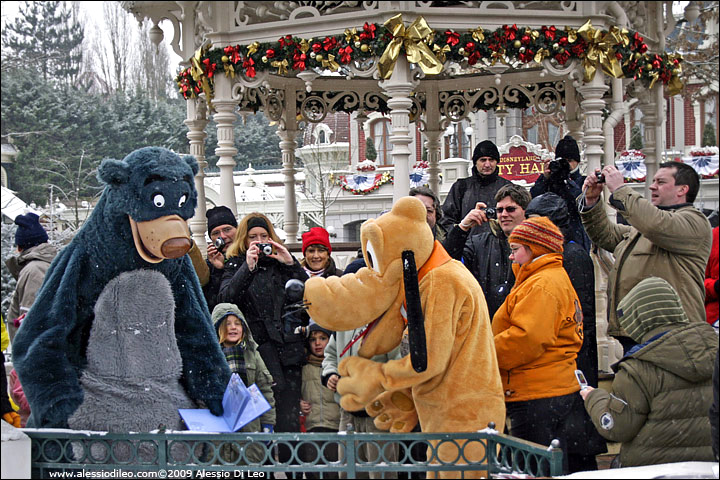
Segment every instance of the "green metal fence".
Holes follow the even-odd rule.
[[[523,473],[533,476],[553,476],[562,474],[562,451],[498,433],[491,429],[470,433],[418,433],[400,434],[378,433],[258,433],[210,434],[183,432],[161,433],[132,433],[124,434],[45,429],[24,429],[32,441],[32,478],[268,478],[268,472],[313,473],[320,478],[337,478],[342,471],[350,478],[356,478],[360,472],[427,472],[450,471],[460,472],[461,477],[472,476],[469,472],[488,471],[490,475]],[[469,462],[465,452],[471,446],[482,446],[483,457]],[[438,449],[451,450],[456,457],[445,463],[438,460]],[[337,461],[327,460],[328,454],[336,446],[339,452]],[[309,446],[313,453],[300,459],[298,451]],[[367,456],[367,447],[373,447],[375,452]]]

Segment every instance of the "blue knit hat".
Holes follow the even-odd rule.
[[[15,245],[23,249],[24,250],[39,245],[48,241],[48,236],[44,228],[40,225],[38,215],[32,213],[28,213],[24,215],[18,215],[15,219],[15,223],[18,227],[15,234]]]

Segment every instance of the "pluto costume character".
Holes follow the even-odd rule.
[[[109,398],[103,394],[103,400],[114,401],[133,411],[127,402],[134,402],[135,414],[105,418],[98,414],[95,421],[83,427],[101,430],[133,429],[139,431],[156,428],[162,423],[173,429],[178,406],[202,399],[214,414],[222,414],[222,399],[230,372],[217,340],[197,277],[186,252],[192,247],[186,220],[193,215],[198,200],[193,180],[199,166],[191,156],[183,158],[164,148],[148,147],[131,152],[123,161],[107,159],[100,164],[98,176],[107,186],[91,215],[69,245],[62,250],[50,267],[35,302],[18,332],[13,346],[14,362],[32,411],[28,426],[67,428],[74,412],[85,411],[88,401],[99,402],[91,386],[116,384],[118,392]],[[102,332],[92,331],[95,326],[109,329],[104,340],[112,343],[125,342],[128,334],[116,335],[112,329],[115,322],[118,329],[134,328],[132,334],[163,338],[169,341],[134,342],[137,355],[118,354],[128,350],[118,343],[114,359],[92,360],[103,356],[89,343]],[[155,362],[155,375],[165,375],[157,389],[153,388],[153,369],[137,368],[137,362]],[[136,385],[128,385],[125,394],[121,394],[122,384],[114,381],[134,373]],[[166,411],[150,415],[141,412],[154,410],[157,395],[162,395]],[[168,364],[182,360],[182,371]],[[148,324],[137,324],[143,318],[155,318]],[[103,311],[102,323],[97,317]],[[143,380],[146,388],[138,388]]]
[[[505,419],[504,398],[487,307],[481,288],[466,268],[448,255],[438,242],[433,243],[433,235],[427,223],[425,206],[417,198],[405,197],[396,202],[391,211],[375,220],[368,220],[361,226],[361,243],[367,267],[342,277],[312,278],[305,283],[305,299],[309,304],[309,315],[320,325],[331,330],[350,330],[370,324],[362,340],[359,356],[343,359],[339,366],[341,377],[336,390],[342,395],[341,404],[346,410],[355,411],[363,408],[374,417],[377,427],[396,432],[410,432],[419,420],[423,432],[467,432],[485,429],[490,421],[502,429]],[[382,364],[368,360],[375,355],[385,353],[401,343],[406,324],[403,313],[407,309],[410,355]],[[445,442],[439,449],[439,460],[451,462],[457,458],[457,448]],[[472,461],[480,461],[485,453],[478,442],[468,443],[465,456]],[[416,282],[403,278],[412,275],[412,259],[418,267]],[[424,316],[424,329],[414,321]],[[451,475],[459,472],[442,472]]]

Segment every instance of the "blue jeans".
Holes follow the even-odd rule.
[[[563,470],[567,473],[568,467],[567,443],[565,429],[566,420],[572,409],[576,393],[565,395],[526,401],[510,402],[506,403],[507,416],[510,421],[510,435],[548,447],[553,439],[559,440],[560,447],[563,451]]]

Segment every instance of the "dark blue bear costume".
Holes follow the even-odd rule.
[[[86,353],[96,302],[108,283],[123,273],[145,269],[162,273],[170,283],[175,305],[175,334],[182,361],[181,383],[191,399],[203,401],[214,414],[222,414],[222,398],[231,373],[221,351],[199,283],[189,257],[185,254],[191,245],[186,222],[193,214],[198,201],[193,179],[199,168],[193,157],[183,158],[165,148],[147,147],[132,152],[122,161],[107,159],[100,165],[98,176],[107,185],[95,209],[69,245],[62,250],[49,268],[44,282],[13,343],[13,361],[32,411],[28,427],[68,428],[68,419],[84,400],[79,378],[87,365]],[[158,352],[158,360],[163,358],[164,352]],[[144,408],[140,401],[137,409]]]

